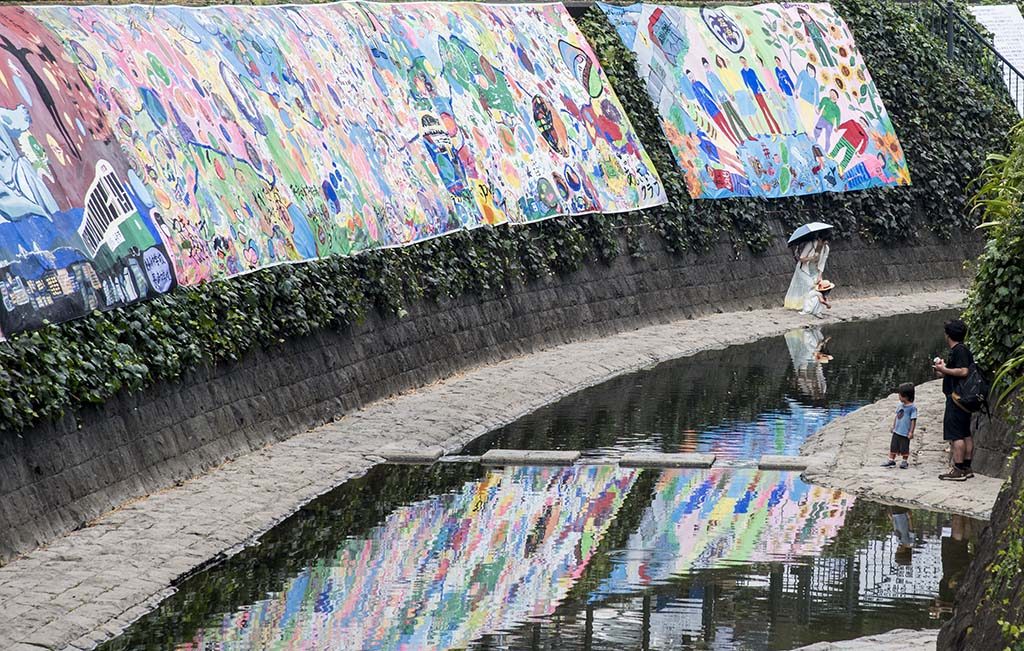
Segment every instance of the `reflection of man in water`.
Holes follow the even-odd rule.
[[[786,332],[785,337],[796,376],[797,389],[804,395],[816,399],[823,399],[828,391],[823,366],[833,359],[827,352],[827,348],[830,338],[824,336],[820,328],[815,326],[797,329]]]
[[[958,515],[952,515],[950,530],[950,536],[941,538],[941,556],[943,576],[939,584],[939,590],[934,609],[937,614],[951,612],[955,596],[970,560],[969,544],[970,532],[970,521],[965,517]]]
[[[18,219],[28,215],[51,216],[59,207],[30,160],[23,155],[16,144],[20,135],[28,130],[31,124],[31,119],[27,108],[23,104],[14,109],[0,108],[0,216],[8,220]]]
[[[911,561],[913,546],[915,541],[915,537],[912,530],[913,526],[911,514],[908,509],[900,507],[893,507],[891,515],[894,531],[897,537],[897,547],[894,558],[897,564],[904,565],[909,565]]]

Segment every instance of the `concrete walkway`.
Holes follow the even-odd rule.
[[[233,553],[313,499],[382,460],[375,454],[391,442],[456,451],[473,439],[582,388],[671,359],[780,334],[808,323],[808,317],[779,309],[731,313],[649,327],[596,340],[573,343],[469,371],[445,381],[371,405],[336,422],[249,454],[191,481],[127,505],[0,569],[0,649],[7,651],[39,651],[43,649],[89,649],[117,634],[171,593],[172,580],[214,559]],[[918,313],[960,305],[964,292],[952,291],[840,301],[825,322],[874,318],[903,313]]]
[[[815,458],[803,476],[810,482],[844,490],[869,499],[911,507],[956,513],[987,521],[1004,480],[978,475],[964,482],[940,481],[937,476],[947,470],[949,455],[942,437],[942,422],[945,398],[941,391],[941,379],[917,386],[915,402],[919,410],[918,424],[911,446],[910,469],[880,468],[888,453],[892,420],[898,401],[895,394],[874,404],[866,406],[825,426],[802,446],[801,453]]]
[[[795,651],[935,651],[937,642],[938,630],[920,630],[898,629],[882,634],[862,637],[851,640],[838,642],[824,642],[802,647]]]

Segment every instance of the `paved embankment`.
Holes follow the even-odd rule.
[[[948,469],[949,455],[942,437],[942,422],[945,398],[941,391],[941,379],[917,386],[916,404],[919,410],[917,429],[911,444],[910,468],[906,469],[879,467],[888,454],[892,421],[899,400],[895,394],[830,423],[809,439],[801,448],[801,453],[815,458],[804,474],[806,481],[844,490],[877,501],[955,513],[988,521],[1003,480],[977,474],[965,482],[940,481],[937,476]]]
[[[377,402],[336,422],[249,454],[184,484],[127,505],[0,569],[0,650],[35,651],[69,647],[87,649],[115,635],[170,593],[172,581],[206,562],[240,548],[314,498],[381,461],[377,453],[392,442],[457,450],[473,439],[572,392],[663,361],[778,334],[809,323],[806,317],[779,309],[731,313],[649,327],[595,340],[573,343],[476,369],[401,396]],[[964,296],[961,290],[839,301],[826,322],[930,311],[958,305]]]
[[[823,642],[799,648],[795,651],[922,651],[928,650],[934,651],[939,630],[920,630],[898,629],[882,634],[862,637],[851,640],[838,642]]]

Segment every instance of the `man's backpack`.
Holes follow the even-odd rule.
[[[951,397],[957,406],[970,413],[976,413],[988,409],[988,398],[990,390],[990,382],[976,365],[972,363],[968,368],[968,375],[960,379],[956,384]]]

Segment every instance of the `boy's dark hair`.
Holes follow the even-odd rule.
[[[912,383],[904,383],[898,386],[898,395],[906,399],[910,402],[914,402],[915,398],[915,385]]]
[[[963,342],[967,335],[968,329],[965,323],[960,319],[954,319],[947,321],[944,325],[944,332],[949,338],[955,342]]]

